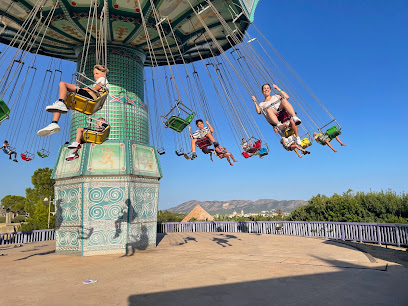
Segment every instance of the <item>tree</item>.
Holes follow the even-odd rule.
[[[6,195],[1,201],[1,206],[6,209],[10,209],[12,211],[16,212],[24,209],[26,202],[26,198],[21,196],[10,195]]]
[[[33,230],[46,229],[48,224],[48,203],[44,203],[44,198],[49,198],[54,197],[54,188],[55,180],[51,179],[52,169],[46,168],[40,168],[35,171],[32,177],[32,183],[35,188],[26,188],[26,198],[25,209],[30,215],[30,219],[27,220],[28,224],[22,226],[21,230],[24,231],[29,230]],[[50,228],[54,228],[54,217],[51,217]]]

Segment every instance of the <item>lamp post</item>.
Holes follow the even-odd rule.
[[[51,197],[49,198],[45,197],[47,198],[44,198],[45,203],[46,202],[48,201],[49,205],[48,214],[48,230],[50,227],[50,212],[51,202],[52,204],[53,200],[51,200]]]

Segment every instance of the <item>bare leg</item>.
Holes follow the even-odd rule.
[[[235,160],[235,159],[232,154],[232,153],[229,152],[224,154],[227,156],[231,156],[232,160],[235,162],[237,162],[237,160]]]
[[[61,116],[61,113],[57,112],[54,112],[52,116],[52,121],[54,121],[58,122]]]
[[[267,116],[266,115],[267,122],[274,126],[275,126],[279,123],[278,119],[276,115],[276,111],[273,109],[269,108],[264,110]]]
[[[211,142],[214,142],[215,140],[211,133],[208,133],[204,136],[208,138],[209,138]]]
[[[77,131],[76,139],[75,141],[79,143],[80,143],[82,138],[82,134],[84,130],[84,128],[78,128]]]
[[[196,145],[197,139],[193,138],[192,140],[191,138],[191,144],[193,154],[195,151],[196,153]]]
[[[293,120],[294,119],[290,119],[290,125],[294,132],[296,137],[299,137],[298,130],[299,130],[298,127]]]
[[[66,96],[68,91],[70,92],[74,92],[76,89],[76,85],[64,82],[60,82],[59,85],[59,99],[63,99],[65,101]]]
[[[335,138],[338,142],[339,142],[341,146],[347,146],[343,143],[342,143],[338,136]]]
[[[291,104],[285,99],[281,99],[281,104],[279,108],[281,109],[284,108],[292,117],[296,116],[295,112]]]
[[[297,154],[299,158],[303,158],[302,157],[299,153],[297,149],[298,148],[294,148],[295,153]]]
[[[328,140],[326,138],[325,143],[335,152],[337,152],[332,146]]]
[[[233,165],[230,160],[229,156],[225,154],[225,155],[227,159],[227,160],[232,167]]]

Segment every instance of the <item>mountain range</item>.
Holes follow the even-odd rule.
[[[245,200],[216,201],[199,201],[193,200],[186,202],[174,207],[167,209],[169,211],[175,213],[188,213],[193,210],[195,206],[199,205],[205,210],[209,213],[213,215],[218,214],[230,214],[234,212],[241,213],[241,209],[246,213],[257,213],[263,211],[268,211],[277,210],[281,209],[284,213],[287,213],[302,205],[307,204],[307,201],[299,200],[285,200],[281,201],[272,199],[260,199],[255,201]]]

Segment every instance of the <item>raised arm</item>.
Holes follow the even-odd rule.
[[[191,130],[191,126],[188,126],[189,135],[192,140],[193,138],[193,136]]]
[[[286,100],[289,99],[289,95],[281,89],[275,84],[273,84],[273,88],[280,92],[281,94]]]
[[[251,97],[254,103],[256,110],[257,113],[260,114],[262,113],[262,111],[258,104],[256,99],[255,96],[253,96]]]
[[[208,121],[206,121],[206,125],[207,124],[209,128],[211,133],[214,133],[214,130]]]

